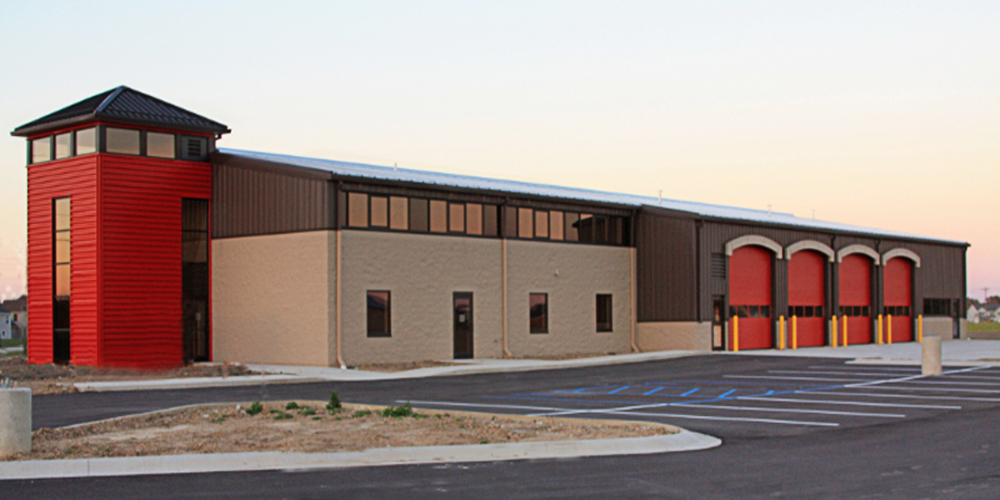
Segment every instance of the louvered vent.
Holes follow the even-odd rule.
[[[711,277],[717,279],[726,279],[726,255],[718,253],[713,253],[711,256]]]
[[[191,160],[204,160],[207,156],[207,138],[186,136],[182,138],[182,152],[184,159]]]

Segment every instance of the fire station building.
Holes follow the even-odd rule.
[[[28,141],[28,361],[157,368],[201,360],[329,366],[467,358],[564,356],[675,349],[696,350],[772,349],[795,342],[798,347],[914,341],[919,333],[950,339],[965,336],[966,243],[802,218],[787,214],[561,187],[220,148],[216,146],[229,127],[127,87],[117,87],[18,127],[11,133]]]

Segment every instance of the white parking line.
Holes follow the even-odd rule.
[[[792,370],[769,370],[768,373],[781,374],[804,374],[827,375],[863,376],[883,376],[887,375],[886,373],[864,372],[827,371]]]
[[[849,389],[857,387],[863,387],[867,389],[909,391],[927,391],[950,392],[985,393],[986,394],[1000,394],[1000,390],[976,389],[950,388],[935,387],[893,386],[870,386],[849,385],[843,387]]]
[[[757,379],[780,380],[806,381],[829,382],[858,382],[858,379],[846,379],[828,378],[806,377],[769,376],[765,375],[724,375],[723,378],[740,379]]]
[[[921,372],[921,367],[894,367],[870,365],[820,365],[818,366],[809,366],[810,369],[821,369],[825,370],[830,369],[838,369],[851,370],[855,369],[864,370],[871,370],[891,372]]]
[[[783,402],[813,404],[843,405],[854,406],[886,407],[952,410],[962,410],[961,406],[926,405],[916,404],[888,403],[863,402],[859,401],[827,400],[787,398],[777,398],[769,396],[752,396],[744,398],[742,397],[737,399],[745,399],[756,400],[766,402],[770,401]],[[813,394],[832,394],[824,391],[813,392]]]
[[[827,391],[813,391],[795,391],[795,393],[845,396],[858,397],[887,398],[918,399],[937,400],[960,401],[995,402],[1000,402],[1000,398],[981,398],[973,397],[951,396],[912,395],[908,394],[880,394]]]
[[[1000,381],[992,383],[990,382],[971,382],[952,380],[940,380],[936,379],[930,380],[916,380],[908,381],[908,383],[913,383],[937,385],[952,385],[991,386],[995,387],[1000,386]]]
[[[459,407],[486,408],[521,409],[531,409],[557,412],[548,414],[537,414],[528,416],[557,416],[561,414],[584,413],[593,413],[632,416],[648,416],[662,418],[668,418],[755,423],[766,423],[784,425],[839,427],[839,423],[831,422],[796,421],[788,420],[733,417],[721,417],[663,413],[623,411],[616,408],[606,409],[598,409],[582,411],[559,408],[539,407],[512,405],[484,404],[432,401],[408,401],[412,404],[419,405],[454,406]],[[397,400],[401,404],[404,400]]]
[[[844,416],[867,417],[904,418],[907,416],[902,414],[865,413],[859,412],[852,412],[825,410],[812,410],[804,409],[737,406],[713,405],[708,404],[694,403],[696,404],[676,405],[685,408],[704,408],[741,411],[756,411],[776,413],[792,413],[813,414],[836,415]]]

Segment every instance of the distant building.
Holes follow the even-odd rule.
[[[12,339],[13,314],[6,310],[0,307],[0,339]]]
[[[978,308],[974,305],[970,305],[967,311],[966,316],[967,322],[972,323],[980,323],[980,312]]]
[[[965,331],[966,243],[802,218],[789,214],[571,188],[217,148],[227,126],[129,88],[119,86],[16,128],[12,135],[26,138],[28,165],[28,348],[30,362],[163,367],[204,360],[329,366],[465,358],[555,356],[677,349],[707,350],[768,349],[778,346],[779,317],[796,319],[799,346],[825,346],[847,328],[851,344],[874,342],[880,319],[895,342],[914,340],[916,318],[923,314],[925,334],[953,338]]]

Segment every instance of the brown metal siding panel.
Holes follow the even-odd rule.
[[[964,300],[966,285],[963,270],[966,258],[966,248],[962,246],[939,245],[892,241],[883,241],[880,250],[881,254],[895,248],[905,248],[913,251],[921,257],[921,268],[914,268],[914,314],[923,314],[923,298],[946,298]],[[959,312],[964,315],[964,310]]]
[[[637,217],[636,239],[637,281],[637,321],[694,321],[697,316],[697,295],[696,278],[697,272],[695,222],[689,219],[678,219],[642,213]]]
[[[221,163],[213,164],[213,237],[217,238],[308,231],[332,228],[331,191],[330,182],[322,178],[292,174],[284,175],[278,172]]]

